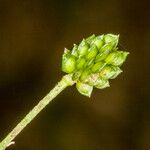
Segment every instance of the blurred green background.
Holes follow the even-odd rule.
[[[74,86],[67,89],[62,93],[40,113],[38,117],[15,139],[16,143],[7,150],[146,150],[150,149],[150,91],[150,70],[149,66],[150,54],[150,12],[149,8],[150,2],[146,0],[141,1],[135,0],[77,0],[12,0],[0,0],[0,139],[2,140],[6,135],[21,119],[35,104],[48,93],[61,78],[63,74],[60,69],[61,65],[61,56],[65,47],[72,48],[72,44],[80,42],[82,38],[94,34],[112,33],[116,34],[120,34],[120,42],[124,49],[130,52],[127,62],[121,68],[125,71],[116,79],[111,81],[111,87],[104,90],[99,90],[95,89],[90,99],[79,94]]]

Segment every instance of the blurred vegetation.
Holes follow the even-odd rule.
[[[45,150],[49,149],[62,150],[139,150],[150,149],[150,145],[149,141],[150,135],[150,125],[149,92],[150,88],[149,79],[150,74],[149,63],[150,47],[149,43],[150,31],[150,19],[149,2],[145,0],[141,1],[131,0],[104,0],[82,1],[78,0],[74,1],[68,0],[63,1],[57,0],[0,0],[0,113],[1,117],[0,126],[0,138],[2,139],[20,120],[54,85],[61,78],[62,74],[60,67],[61,63],[61,56],[65,47],[70,48],[74,42],[78,42],[84,37],[94,34],[112,33],[120,35],[121,46],[130,51],[130,56],[123,68],[124,72],[116,80],[112,81],[111,87],[101,91],[95,89],[90,99],[79,94],[74,87],[69,88],[61,94],[16,138],[16,144],[8,149],[21,150]]]

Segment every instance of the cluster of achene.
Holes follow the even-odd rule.
[[[62,59],[62,71],[69,74],[72,74],[72,79],[76,81],[76,86],[79,92],[82,94],[90,97],[91,94],[94,86],[95,88],[101,89],[105,88],[109,86],[109,79],[113,79],[117,77],[122,71],[120,67],[126,59],[129,53],[119,50],[118,45],[119,35],[107,34],[106,35],[102,35],[98,36],[93,35],[85,39],[83,39],[79,45],[74,44],[74,46],[72,50],[65,49]]]

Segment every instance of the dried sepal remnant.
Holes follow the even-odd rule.
[[[125,52],[120,50],[118,47],[119,35],[109,34],[105,34],[107,35],[101,35],[97,36],[93,35],[87,38],[82,40],[79,44],[79,45],[74,44],[72,50],[65,49],[64,53],[62,57],[62,71],[68,74],[72,74],[72,78],[76,83],[77,90],[82,94],[90,97],[91,93],[92,93],[93,87],[100,89],[104,88],[109,87],[109,79],[113,79],[117,77],[122,71],[120,67],[125,61],[129,53],[130,52]]]

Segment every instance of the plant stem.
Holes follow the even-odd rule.
[[[47,104],[51,101],[61,92],[67,87],[73,85],[75,82],[72,80],[71,75],[72,74],[70,74],[63,76],[63,77],[59,83],[58,81],[58,83],[44,98],[30,111],[20,122],[6,137],[0,144],[0,150],[4,150],[9,146],[14,143],[12,140],[29,124],[37,115],[42,109],[44,109]]]

